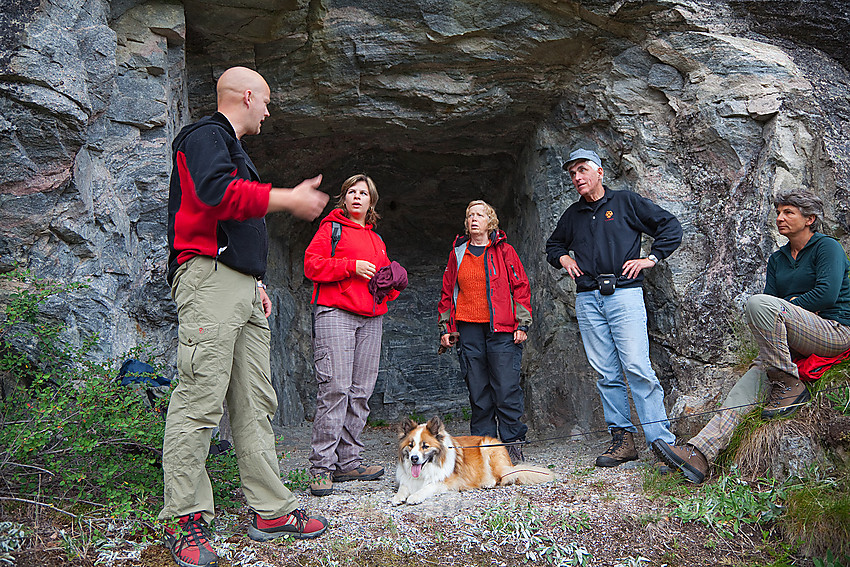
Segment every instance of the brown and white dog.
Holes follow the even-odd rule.
[[[396,473],[399,488],[392,500],[393,505],[408,504],[418,504],[432,496],[452,490],[457,491],[515,484],[535,484],[554,480],[552,471],[524,463],[520,466],[513,466],[507,451],[497,438],[473,436],[452,437],[447,432],[443,423],[439,417],[434,417],[425,424],[419,424],[409,419],[401,424],[398,463]]]

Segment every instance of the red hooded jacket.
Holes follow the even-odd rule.
[[[496,332],[513,332],[518,329],[527,330],[532,321],[531,298],[529,281],[517,254],[513,247],[507,243],[505,232],[498,230],[490,234],[490,244],[485,251],[485,264],[487,268],[487,297],[490,314],[490,328]],[[457,284],[458,269],[469,242],[469,236],[458,236],[455,240],[443,278],[441,298],[438,305],[438,315],[441,335],[456,331],[455,311],[458,291]]]
[[[368,280],[356,274],[356,260],[365,260],[372,263],[379,269],[390,264],[383,241],[372,229],[372,225],[362,226],[345,216],[342,209],[333,209],[321,222],[319,228],[306,250],[304,262],[305,276],[314,282],[312,303],[325,306],[339,308],[362,316],[378,316],[387,313],[387,301],[377,304],[368,289]],[[334,255],[331,255],[331,242],[332,224],[335,220],[342,225],[341,237],[337,244]],[[394,289],[387,297],[389,301],[396,299],[400,293]]]

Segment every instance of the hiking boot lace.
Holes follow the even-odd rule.
[[[779,407],[781,402],[786,398],[786,394],[791,391],[791,387],[787,386],[783,383],[779,382],[771,382],[772,387],[767,405],[771,407]]]
[[[303,533],[307,522],[309,521],[309,518],[304,510],[296,509],[289,514],[296,519],[296,525],[298,533]]]
[[[194,520],[189,520],[183,527],[185,533],[180,539],[177,545],[180,550],[190,547],[207,547],[212,537],[208,527],[202,522]]]
[[[624,443],[625,435],[620,433],[614,433],[613,436],[612,442],[608,449],[602,454],[612,454],[616,452],[622,445]]]

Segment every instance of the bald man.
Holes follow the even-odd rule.
[[[270,332],[267,320],[272,307],[264,285],[268,246],[264,215],[283,210],[309,221],[319,216],[329,196],[317,190],[322,176],[304,180],[292,189],[276,188],[262,182],[241,141],[243,136],[259,134],[264,119],[269,116],[270,88],[261,75],[242,66],[225,70],[217,84],[217,113],[183,128],[173,142],[173,165],[169,196],[168,237],[170,252],[167,278],[178,310],[178,385],[171,396],[166,423],[163,453],[165,501],[159,518],[170,522],[163,539],[179,566],[217,566],[208,526],[214,515],[213,489],[205,468],[212,432],[221,419],[223,400],[227,402],[243,492],[254,513],[248,531],[250,538],[265,541],[288,534],[296,538],[313,538],[324,532],[329,522],[321,517],[308,517],[281,481],[271,421],[278,405],[270,374]]]

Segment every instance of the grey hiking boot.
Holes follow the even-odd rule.
[[[614,428],[611,430],[612,438],[612,442],[608,449],[601,455],[597,458],[595,463],[597,467],[614,467],[626,462],[638,459],[638,454],[635,447],[633,433],[621,428]]]
[[[509,456],[514,466],[520,462],[524,461],[523,448],[525,441],[524,439],[518,439],[511,442],[506,442],[506,448]]]

